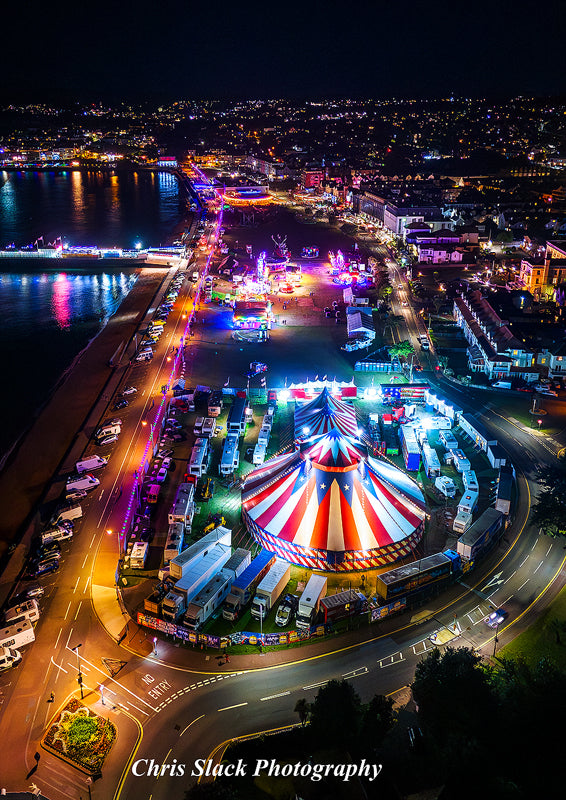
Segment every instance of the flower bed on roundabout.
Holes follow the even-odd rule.
[[[77,699],[71,699],[52,722],[42,741],[42,747],[86,773],[93,774],[100,772],[107,756],[116,738],[116,727],[110,722],[83,705]]]

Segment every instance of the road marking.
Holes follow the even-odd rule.
[[[66,670],[61,666],[56,663],[53,659],[53,656],[51,659],[51,663],[55,666],[60,670],[61,670],[67,674],[68,674],[67,670]]]
[[[383,659],[382,659],[377,662],[381,668],[393,665],[400,662],[404,660],[403,656],[401,652],[400,652]]]
[[[533,572],[533,574],[535,574],[543,563],[543,561],[541,561],[538,566],[537,566]]]
[[[76,592],[81,575],[80,577],[80,574],[77,578],[73,591],[73,595]]]
[[[523,560],[519,566],[518,570],[519,569],[520,569],[526,561],[527,560],[529,556],[526,556]]]
[[[321,681],[321,682],[314,684],[306,686],[301,687],[304,691],[324,686],[329,682],[327,681]]]
[[[96,533],[94,533],[92,537],[91,542],[89,548],[90,549],[92,548],[96,535]]]
[[[102,499],[102,495],[104,494],[105,489],[103,488],[100,493],[98,500]]]
[[[286,691],[281,693],[261,698],[260,699],[261,702],[270,700],[290,695],[290,691]]]
[[[81,608],[82,601],[79,601],[79,602],[76,613],[74,619],[75,622],[77,618]]]
[[[66,645],[66,649],[72,649],[70,648],[69,647],[69,643],[73,630],[73,628],[71,628],[69,632],[69,633]]]
[[[433,648],[432,646],[429,646],[429,642],[426,640],[422,640],[424,641],[419,642],[412,646],[413,651],[415,655],[419,655]],[[420,647],[421,649],[416,650]]]
[[[71,605],[71,601],[69,601],[69,602],[66,613],[65,612],[64,618],[66,621]]]
[[[524,583],[517,589],[517,592],[521,590],[529,581],[529,579],[526,579]]]
[[[516,574],[516,569],[504,582],[504,584],[509,580]]]
[[[549,553],[552,547],[552,544],[551,544],[546,552],[545,557],[548,556]]]
[[[60,637],[62,632],[62,629],[60,628],[55,645],[54,644],[54,649],[56,649],[59,642]]]
[[[357,677],[365,674],[369,671],[367,667],[363,667],[344,674],[343,673],[342,678],[347,679],[349,679]]]
[[[182,737],[185,732],[195,723],[202,719],[205,715],[203,714],[195,719],[185,727],[185,728],[179,735],[179,737]]]
[[[89,574],[85,583],[85,587],[83,591],[83,593],[87,594],[88,585],[91,578],[91,577]]]
[[[219,712],[230,710],[248,705],[248,704],[249,703],[246,702],[228,707],[223,708],[216,710]]]
[[[535,541],[532,546],[531,549],[531,553],[532,551],[532,549],[533,551],[537,543],[537,541]]]
[[[87,553],[83,562],[81,569],[83,569],[84,570],[86,563],[90,555],[91,554],[87,552]]]
[[[109,680],[116,684],[122,690],[126,692],[136,698],[137,700],[142,702],[153,711],[157,711],[157,709],[123,685],[121,683],[111,676],[108,676],[104,671],[88,660],[83,658],[81,663],[83,664],[86,663],[101,674],[103,675],[105,680]],[[67,647],[71,652],[75,652],[72,649]]]

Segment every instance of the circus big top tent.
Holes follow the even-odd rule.
[[[329,430],[303,441],[294,452],[274,457],[247,476],[242,495],[242,507],[245,523],[258,543],[288,561],[311,569],[342,572],[380,567],[410,554],[422,535],[425,507],[423,495],[414,481],[391,463],[369,457],[363,445],[336,425],[337,414],[330,417]],[[303,426],[307,418],[304,414],[297,422]],[[312,416],[308,428],[316,420]]]
[[[357,437],[357,425],[355,411],[352,405],[333,396],[325,387],[320,394],[312,401],[298,406],[295,412],[295,434],[310,437],[328,433],[331,429],[335,429],[348,436]]]

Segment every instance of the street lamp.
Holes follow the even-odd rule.
[[[81,699],[84,699],[83,688],[83,679],[81,671],[80,663],[80,659],[79,648],[83,645],[81,643],[77,645],[71,649],[76,652],[77,658],[77,668],[78,672],[77,681],[80,687]]]
[[[155,635],[153,638],[153,655],[156,656],[158,655],[157,646],[158,639]]]

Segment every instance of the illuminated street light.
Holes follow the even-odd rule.
[[[80,687],[81,699],[84,699],[83,688],[83,681],[80,664],[80,660],[79,649],[82,645],[82,643],[77,644],[72,650],[76,652],[77,658],[77,668],[78,672],[77,681]]]

